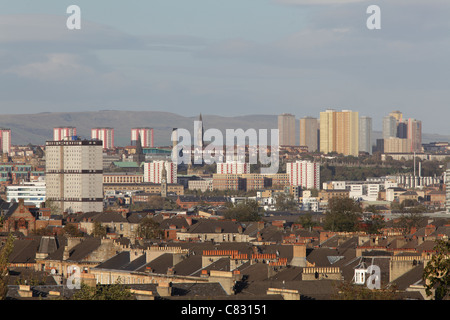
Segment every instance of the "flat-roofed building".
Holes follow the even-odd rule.
[[[46,193],[47,199],[53,201],[63,212],[84,212],[95,211],[99,212],[103,210],[103,196],[102,187],[103,175],[102,142],[97,140],[66,140],[61,141],[46,141]]]

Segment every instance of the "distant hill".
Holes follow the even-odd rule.
[[[34,114],[9,114],[0,116],[0,127],[12,129],[12,145],[19,145],[33,144],[42,145],[53,138],[53,128],[63,126],[76,126],[78,136],[82,138],[91,138],[91,128],[100,127],[110,127],[114,128],[116,146],[125,146],[130,144],[131,136],[131,129],[135,127],[150,127],[154,129],[155,141],[155,146],[171,145],[170,137],[173,128],[184,128],[193,133],[194,121],[198,119],[199,115],[187,117],[168,112],[150,111],[123,111],[106,110],[93,112],[49,112]],[[235,117],[224,117],[213,115],[202,115],[205,130],[209,128],[217,128],[223,132],[227,129],[234,129],[241,128],[245,130],[249,128],[262,128],[269,129],[277,127],[277,115],[251,115]]]
[[[124,111],[104,110],[92,112],[50,112],[34,114],[9,114],[0,116],[0,126],[12,129],[12,144],[17,145],[35,144],[42,145],[53,138],[53,128],[61,126],[75,126],[79,137],[84,138],[91,138],[91,129],[95,127],[113,127],[115,131],[115,145],[120,146],[130,145],[130,130],[135,127],[154,127],[155,146],[166,146],[171,144],[170,139],[172,128],[184,128],[193,133],[194,120],[198,119],[198,115],[187,117],[168,112],[158,111]],[[223,132],[227,129],[236,129],[241,128],[245,130],[250,128],[259,129],[277,129],[277,115],[250,115],[231,117],[203,114],[203,122],[205,130],[209,128],[216,128]],[[423,133],[423,143],[435,141],[450,142],[450,136]],[[381,136],[381,132],[375,131],[373,141]],[[296,134],[298,142],[298,129]]]

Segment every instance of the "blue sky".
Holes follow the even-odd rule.
[[[376,1],[354,0],[194,0],[69,1],[0,0],[0,113],[34,113],[51,111],[122,110],[148,110],[169,111],[188,116],[202,114],[236,115],[293,113],[299,118],[306,116],[319,116],[319,112],[329,108],[354,110],[373,118],[375,130],[381,130],[381,118],[392,110],[401,110],[405,116],[423,120],[423,132],[449,134],[447,123],[450,95],[448,87],[450,36],[450,2],[442,0],[384,0]],[[66,25],[66,7],[76,3],[81,9],[82,30],[67,30]],[[381,7],[381,30],[366,29],[367,7],[375,3]]]

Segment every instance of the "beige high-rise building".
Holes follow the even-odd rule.
[[[64,212],[103,212],[103,152],[102,141],[96,140],[74,140],[72,141],[47,141],[45,153],[46,155],[46,197],[59,207]]]
[[[390,116],[396,119],[397,123],[403,121],[403,116],[402,112],[398,111],[393,111],[389,113],[389,117]]]
[[[406,139],[394,137],[391,137],[387,139],[384,139],[384,152],[387,153],[408,153],[411,145],[411,143],[410,139]]]
[[[422,121],[410,118],[407,121],[407,137],[410,142],[409,152],[413,153],[414,152],[421,152],[422,150]]]
[[[296,126],[295,124],[296,120],[294,115],[286,113],[285,113],[278,116],[279,143],[280,146],[295,146],[296,144]]]
[[[299,120],[300,142],[300,146],[307,146],[309,152],[314,152],[319,150],[319,122],[317,118],[310,117],[306,117]]]
[[[323,153],[327,153],[336,152],[340,154],[346,155],[358,156],[359,152],[359,113],[350,110],[336,111],[331,109],[320,113],[320,151]]]

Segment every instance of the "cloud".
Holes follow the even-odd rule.
[[[77,75],[91,76],[95,73],[93,69],[83,63],[77,55],[65,53],[53,53],[47,55],[45,61],[33,62],[30,63],[12,67],[5,70],[4,73],[10,73],[21,77],[43,81],[54,80],[69,79]]]

